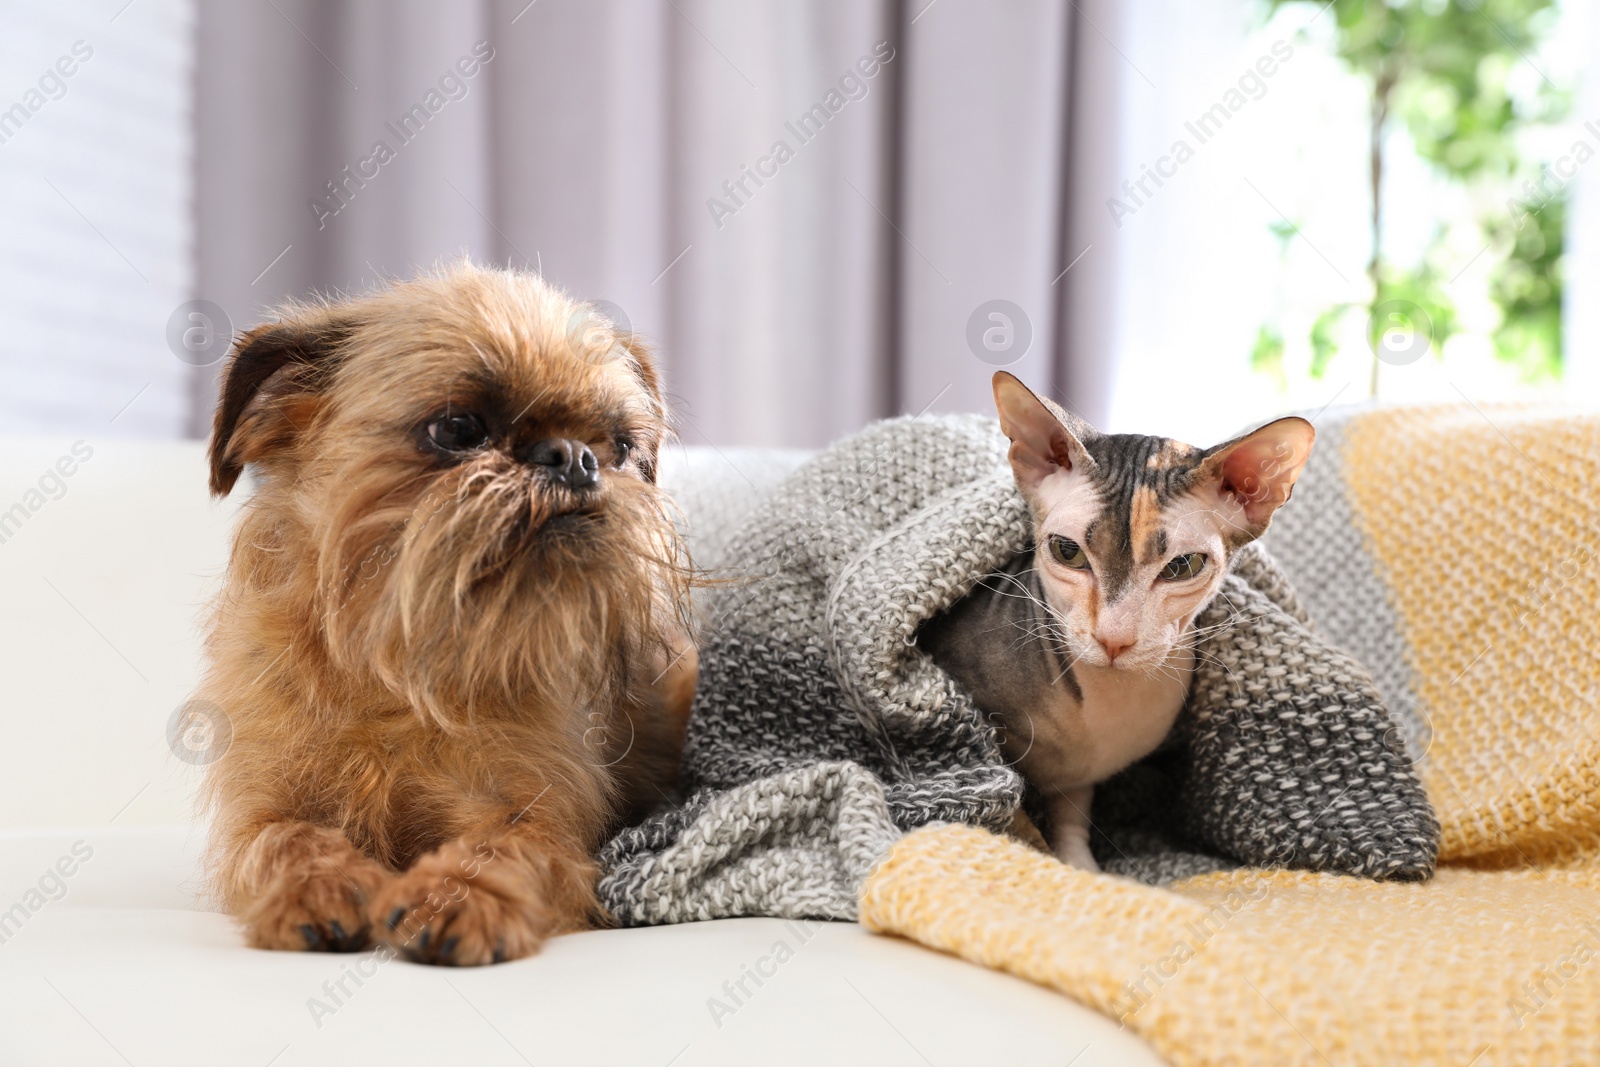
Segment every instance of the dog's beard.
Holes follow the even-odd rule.
[[[491,456],[441,472],[396,463],[386,477],[378,467],[368,471],[366,493],[348,485],[320,532],[320,581],[326,642],[335,664],[349,671],[370,671],[392,693],[448,730],[484,708],[562,707],[580,721],[588,708],[607,708],[623,697],[636,666],[661,648],[661,632],[682,602],[687,571],[679,538],[655,488],[634,478],[614,476],[593,496],[579,496],[522,465]]]

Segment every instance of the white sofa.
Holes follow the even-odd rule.
[[[890,1064],[1135,1065],[1159,1062],[1142,1042],[1074,1002],[1020,980],[851,925],[754,919],[579,934],[555,940],[534,958],[477,970],[447,970],[357,956],[248,950],[232,922],[200,900],[196,861],[205,834],[191,808],[199,771],[174,757],[165,738],[167,721],[196,681],[203,605],[222,571],[235,502],[208,500],[202,445],[86,438],[83,442],[12,440],[0,452],[0,706],[6,743],[0,749],[0,1064],[275,1065],[395,1063],[462,1064]],[[795,455],[674,449],[663,459],[663,480],[679,488],[692,525],[697,479],[730,479],[747,488],[746,505]],[[736,983],[756,964],[775,974],[740,994]],[[696,529],[702,556],[716,556],[715,536]],[[766,961],[780,940],[791,947],[780,966]]]

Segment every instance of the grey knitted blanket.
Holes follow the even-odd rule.
[[[723,549],[724,569],[734,578],[709,595],[701,641],[701,676],[682,769],[689,801],[621,832],[602,851],[601,899],[622,925],[643,925],[751,915],[854,919],[860,883],[903,832],[934,822],[963,822],[1003,833],[1027,799],[1024,781],[1002,759],[994,732],[966,694],[915,645],[917,629],[1031,544],[1031,522],[1006,460],[1007,443],[993,419],[959,416],[881,422],[811,458],[750,514]],[[1432,874],[1440,828],[1366,670],[1313,632],[1283,577],[1262,548],[1241,551],[1218,596],[1195,623],[1205,633],[1189,702],[1163,748],[1095,790],[1093,849],[1104,870],[1154,884],[1238,865],[1287,866],[1388,879],[1422,879]]]

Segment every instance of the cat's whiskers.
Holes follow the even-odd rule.
[[[1236,608],[1225,618],[1221,622],[1202,627],[1192,627],[1186,632],[1197,638],[1208,638],[1228,631],[1243,623],[1264,617],[1270,612],[1248,613]]]
[[[1218,656],[1197,646],[1194,650],[1197,662],[1206,662],[1214,664],[1224,672],[1235,689],[1239,688],[1238,679],[1231,667]]]
[[[1053,680],[1052,685],[1058,685],[1061,681],[1082,658],[1083,653],[1079,651],[1072,659],[1065,663],[1062,669]]]
[[[1022,632],[1012,648],[1020,648],[1030,640],[1045,637],[1050,639],[1059,647],[1071,649],[1072,645],[1068,638],[1069,629],[1067,621],[1048,600],[1036,593],[1029,585],[1014,574],[999,572],[990,577],[997,578],[1014,588],[1015,592],[1009,592],[997,583],[995,591],[998,596],[1028,601],[1040,609],[1041,615],[1028,620],[1013,620],[1013,625]],[[1067,670],[1082,657],[1080,652],[1067,665]],[[1057,683],[1065,672],[1057,677]]]
[[[1254,616],[1228,597],[1221,581],[1236,551],[1260,535],[1302,471],[1315,434],[1305,419],[1285,418],[1208,450],[1145,434],[1103,434],[1030,390],[1009,373],[995,374],[995,399],[1016,485],[1031,508],[1033,543],[929,625],[929,654],[967,689],[979,709],[1004,723],[1013,738],[1035,729],[1015,765],[1045,800],[1052,848],[1066,862],[1094,870],[1089,809],[1094,786],[1155,749],[1176,723],[1198,672],[1238,690],[1242,683],[1218,646],[1234,634],[1247,634]],[[1221,600],[1216,617],[1194,625],[1211,599]]]

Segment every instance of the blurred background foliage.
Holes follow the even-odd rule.
[[[1378,392],[1377,352],[1391,329],[1427,331],[1436,358],[1460,325],[1447,283],[1467,269],[1447,243],[1448,227],[1441,219],[1419,262],[1395,263],[1385,247],[1385,188],[1395,150],[1413,151],[1440,178],[1469,187],[1479,209],[1480,255],[1495,258],[1488,289],[1501,318],[1492,338],[1496,355],[1530,381],[1560,377],[1562,262],[1566,199],[1564,179],[1550,170],[1551,159],[1531,158],[1524,147],[1527,131],[1563,121],[1570,110],[1571,89],[1554,83],[1539,66],[1537,49],[1559,27],[1561,8],[1555,0],[1336,0],[1323,6],[1300,0],[1265,0],[1265,18],[1290,6],[1332,16],[1336,27],[1331,37],[1337,58],[1364,83],[1369,94],[1368,165],[1371,252],[1366,268],[1369,295],[1365,303],[1341,302],[1329,306],[1310,326],[1311,377],[1320,378],[1338,349],[1349,316],[1364,315],[1366,340],[1373,353],[1369,388]],[[1274,319],[1261,325],[1251,356],[1252,368],[1282,383],[1285,339],[1282,325]],[[1513,92],[1513,70],[1525,63],[1539,74],[1533,92]],[[1393,300],[1417,311],[1409,324],[1393,313]],[[1296,229],[1273,227],[1285,246]]]

